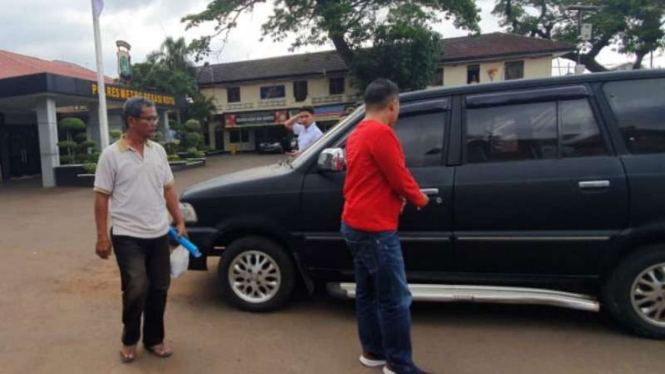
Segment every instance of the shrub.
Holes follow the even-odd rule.
[[[85,163],[80,167],[88,174],[94,174],[96,171],[97,164],[96,163],[88,162],[89,163]]]

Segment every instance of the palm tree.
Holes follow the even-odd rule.
[[[161,52],[162,62],[172,70],[179,70],[189,72],[193,72],[194,67],[192,63],[187,59],[190,52],[185,39],[181,37],[175,40],[171,37],[167,37],[165,41],[162,43],[160,51]]]

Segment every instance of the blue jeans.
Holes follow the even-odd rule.
[[[356,289],[356,309],[359,333],[363,351],[385,357],[392,367],[400,371],[413,368],[410,330],[411,326],[410,307],[412,299],[407,285],[404,262],[397,232],[392,231],[373,233],[356,230],[342,222],[341,232],[354,258]]]

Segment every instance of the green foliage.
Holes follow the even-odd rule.
[[[188,149],[188,153],[191,148],[197,149],[201,144],[203,137],[198,133],[193,132],[185,133],[185,137],[183,142],[183,146]]]
[[[164,138],[164,136],[162,132],[156,131],[153,135],[152,140],[156,142],[162,142]]]
[[[178,161],[182,158],[176,154],[170,154],[167,156],[168,160],[169,161]]]
[[[117,129],[114,129],[109,131],[109,135],[112,139],[117,140],[122,136],[122,131]]]
[[[133,80],[130,85],[131,87],[149,90],[154,90],[167,93],[192,97],[198,92],[197,84],[195,77],[184,71],[174,70],[163,64],[158,62],[146,62],[144,63],[137,63],[133,65]]]
[[[81,165],[81,168],[88,174],[95,174],[97,165],[96,163],[92,163],[88,162]]]
[[[203,121],[209,118],[213,115],[217,113],[217,108],[213,97],[208,97],[199,93],[194,96],[193,101],[189,108],[189,113],[191,117],[200,121]]]
[[[84,121],[78,118],[69,117],[71,118],[65,118],[60,121],[59,127],[62,131],[74,133],[74,134],[86,130],[86,125]]]
[[[171,119],[169,121],[169,128],[174,131],[179,132],[180,132],[183,130],[182,126],[177,120]]]
[[[61,155],[60,157],[60,161],[62,165],[65,165],[74,163],[75,157],[73,156],[65,155]]]
[[[86,162],[87,160],[91,160],[90,154],[88,152],[90,148],[95,148],[97,144],[93,141],[88,139],[85,132],[86,128],[85,122],[78,118],[64,118],[59,123],[60,130],[66,134],[66,140],[58,142],[58,145],[61,150],[60,160],[61,164],[70,164],[76,162]],[[98,156],[91,161],[96,162]]]
[[[433,80],[440,53],[440,36],[425,24],[431,20],[431,15],[424,13],[417,5],[409,4],[396,9],[389,14],[387,22],[377,28],[372,48],[359,51],[354,57],[350,70],[354,78],[354,83],[362,92],[368,84],[377,78],[384,78],[392,80],[404,91],[423,89]]]
[[[88,139],[87,133],[81,132],[79,133],[78,133],[74,136],[74,140],[79,143],[89,140]]]
[[[215,24],[215,34],[201,37],[190,44],[190,50],[195,51],[197,60],[211,52],[210,42],[216,37],[222,34],[226,35],[238,25],[237,21],[240,14],[253,12],[255,7],[270,3],[272,10],[267,22],[261,26],[263,37],[269,37],[276,41],[282,41],[288,38],[292,38],[291,50],[312,44],[319,46],[332,42],[340,56],[349,67],[352,62],[354,53],[373,40],[378,27],[385,23],[385,15],[401,7],[411,5],[420,8],[423,12],[439,19],[452,20],[455,27],[478,32],[479,12],[473,0],[416,0],[412,1],[400,0],[393,1],[377,0],[314,0],[310,1],[298,0],[293,1],[273,0],[269,2],[262,0],[211,0],[205,10],[197,14],[188,15],[181,20],[187,24],[187,29],[211,22]]]
[[[593,29],[592,41],[579,44],[582,49],[581,61],[591,71],[603,71],[607,69],[595,60],[603,49],[614,46],[618,47],[618,51],[625,54],[635,54],[635,67],[639,67],[645,55],[652,51],[665,47],[665,31],[662,26],[665,15],[665,8],[661,0],[497,0],[493,14],[501,18],[501,25],[507,28],[512,33],[578,44],[577,21],[577,11],[568,9],[571,5],[598,6],[596,10],[584,11],[582,23],[592,23]],[[568,53],[562,57],[576,61],[578,55],[574,53]]]
[[[168,155],[175,155],[177,151],[180,141],[176,139],[173,140],[168,142],[164,145],[164,147],[167,154]]]
[[[201,151],[194,147],[190,147],[192,148],[187,149],[188,157],[191,158],[203,158],[205,157],[205,153]]]
[[[73,141],[62,141],[58,143],[57,142],[58,147],[62,149],[68,150],[72,150],[77,148],[78,145],[79,144]]]
[[[199,121],[194,119],[189,119],[185,124],[185,129],[189,132],[200,132],[202,128],[201,129],[201,125]]]
[[[92,148],[96,147],[96,143],[92,140],[85,140],[79,143],[78,144],[78,148],[82,150],[86,150],[86,152],[88,148]]]

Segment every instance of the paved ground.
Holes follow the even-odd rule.
[[[118,271],[114,260],[102,261],[94,255],[93,193],[89,190],[73,188],[40,189],[24,181],[0,190],[0,373],[206,373],[286,374],[291,373],[324,374],[340,373],[377,374],[381,371],[361,368],[357,362],[358,348],[352,304],[321,295],[312,298],[300,297],[285,310],[269,314],[250,314],[231,309],[219,299],[215,271],[189,273],[172,284],[167,312],[167,335],[177,352],[171,359],[161,360],[140,351],[138,360],[130,365],[120,364],[118,357],[121,305]],[[448,304],[417,304],[413,311],[413,337],[416,360],[424,367],[436,373],[480,373],[503,374],[564,373],[568,374],[663,373],[665,342],[644,340],[625,335],[606,322],[600,315],[552,308]],[[256,165],[272,163],[280,156],[223,156],[212,158],[207,167],[176,173],[178,189],[214,176]],[[210,269],[216,269],[216,260],[210,260]]]

